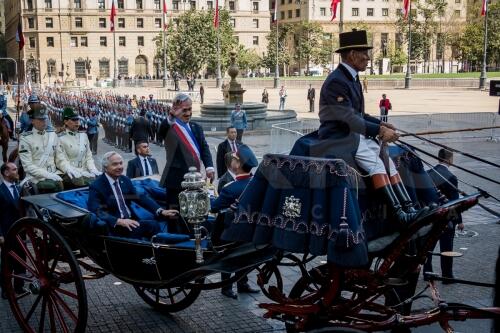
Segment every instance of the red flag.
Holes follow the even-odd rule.
[[[112,4],[110,16],[110,31],[113,32],[115,31],[115,23],[116,11],[115,4],[114,0],[112,0]]]
[[[22,50],[25,44],[25,41],[22,29],[22,22],[20,17],[18,24],[18,27],[16,33],[16,41],[19,45],[19,50]]]
[[[404,0],[404,6],[403,8],[404,18],[407,19],[409,13],[410,7],[409,9],[410,5],[410,1],[412,0]]]
[[[167,21],[167,9],[166,0],[163,0],[163,29],[166,30],[168,26]]]
[[[219,27],[219,7],[218,2],[219,4],[218,0],[216,0],[216,5],[214,17],[214,27],[217,28]]]
[[[333,21],[336,17],[336,13],[338,4],[342,1],[340,0],[332,0],[331,3],[332,18],[331,21]]]
[[[481,16],[485,16],[487,13],[487,1],[489,0],[483,0],[482,3],[481,12]]]

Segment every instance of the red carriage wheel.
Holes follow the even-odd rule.
[[[198,287],[193,287],[189,288],[184,286],[165,288],[159,288],[139,286],[134,286],[135,289],[139,296],[148,304],[160,312],[166,314],[181,311],[190,306],[197,298],[201,294],[201,289]],[[196,280],[197,284],[203,283],[204,279]]]
[[[26,332],[84,332],[87,321],[87,302],[85,286],[80,269],[71,249],[67,243],[52,226],[40,220],[33,218],[23,218],[15,223],[8,232],[2,252],[3,272],[5,291],[13,313],[21,328]]]

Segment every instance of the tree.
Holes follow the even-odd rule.
[[[318,59],[321,52],[321,43],[323,31],[321,25],[317,22],[307,22],[303,21],[295,26],[293,31],[295,47],[294,59],[298,61],[300,74],[301,64],[302,60],[306,60],[307,73],[309,73],[311,59]]]
[[[278,65],[281,66],[289,65],[291,58],[289,50],[288,40],[287,38],[290,32],[293,28],[293,26],[289,24],[280,24],[278,29],[279,33],[278,38]],[[276,67],[276,48],[277,50],[276,41],[276,28],[271,26],[271,31],[267,36],[268,44],[267,49],[267,53],[264,57],[263,61],[263,65],[268,68],[272,71],[274,71]]]
[[[407,61],[407,55],[401,48],[397,47],[389,46],[389,51],[388,53],[390,61],[390,66],[391,74],[394,70],[394,67],[399,68],[404,65]]]
[[[246,72],[250,71],[254,71],[261,67],[262,62],[262,58],[252,49],[252,50],[246,48],[242,45],[238,45],[237,53],[238,67]]]

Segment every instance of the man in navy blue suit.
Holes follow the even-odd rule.
[[[449,170],[449,166],[453,163],[453,154],[451,151],[444,149],[440,149],[438,153],[439,163],[438,165],[428,171],[429,175],[436,186],[445,197],[449,200],[455,200],[459,198],[458,181],[457,177]],[[453,244],[455,233],[455,229],[457,226],[459,230],[463,230],[464,226],[462,222],[461,213],[449,220],[447,227],[440,238],[440,252],[448,252],[453,251]],[[441,272],[443,277],[450,278],[454,278],[453,269],[453,257],[441,256]],[[432,272],[432,256],[429,255],[423,271]],[[442,283],[448,283],[447,281]]]
[[[17,166],[13,163],[4,163],[0,168],[0,171],[3,178],[3,182],[0,185],[0,249],[4,242],[7,232],[14,222],[21,218],[19,207],[19,199],[20,197],[17,183],[19,179],[18,170]],[[15,289],[17,293],[22,293],[22,281],[15,280]],[[3,289],[2,273],[0,276],[0,287],[2,287],[2,298],[6,298]],[[16,273],[23,273],[25,270],[20,267],[15,268]],[[0,272],[2,271],[2,267],[0,264]]]
[[[98,218],[106,222],[112,235],[134,238],[150,237],[161,231],[158,222],[154,220],[143,220],[139,221],[139,217],[136,212],[131,206],[132,201],[152,213],[157,217],[172,217],[179,212],[175,210],[167,210],[162,208],[153,200],[149,196],[143,195],[138,195],[130,179],[123,175],[123,158],[117,153],[112,151],[104,154],[102,161],[102,169],[104,173],[98,177],[89,187],[88,209],[96,214]]]
[[[164,140],[167,158],[166,159],[166,164],[161,177],[160,184],[167,189],[167,201],[168,207],[177,209],[179,204],[178,199],[178,194],[182,191],[181,184],[185,174],[189,172],[189,167],[195,166],[199,171],[202,163],[206,170],[206,177],[213,180],[215,174],[213,166],[212,157],[201,126],[191,121],[192,113],[192,101],[189,95],[181,93],[176,96],[173,100],[171,109],[169,115],[161,124],[158,133],[159,138]]]
[[[134,178],[159,174],[157,163],[156,159],[150,156],[150,149],[148,141],[140,141],[135,145],[136,153],[137,157],[129,161],[127,165],[127,170],[126,175],[130,178]]]
[[[227,169],[225,161],[225,155],[229,152],[233,153],[237,151],[238,147],[241,143],[237,141],[237,129],[231,126],[226,128],[226,132],[227,138],[218,145],[217,150],[216,160],[217,172],[217,177],[220,178],[226,173]]]
[[[320,143],[313,147],[309,147],[309,156],[342,158],[349,164],[353,166],[358,165],[371,176],[374,189],[382,194],[390,207],[395,218],[403,224],[411,222],[418,218],[426,209],[416,211],[410,198],[392,161],[388,159],[388,171],[380,156],[380,142],[385,143],[397,141],[398,136],[393,125],[382,121],[365,113],[365,104],[358,72],[366,70],[370,58],[368,52],[373,46],[368,45],[366,31],[352,31],[339,34],[340,48],[335,51],[341,55],[341,63],[326,79],[321,89],[319,117],[321,124],[317,134]]]
[[[211,211],[215,213],[222,213],[228,209],[233,205],[243,192],[252,178],[251,170],[258,165],[258,161],[250,148],[243,144],[238,147],[238,151],[232,154],[232,159],[230,168],[235,174],[235,181],[226,184],[219,193],[219,197],[211,201]],[[239,293],[256,293],[260,290],[251,287],[248,283],[248,279],[246,275],[237,282],[237,289]],[[235,299],[237,298],[237,294],[232,289],[232,284],[221,288],[222,295]],[[221,280],[226,280],[230,278],[230,274],[221,273]],[[222,219],[218,219],[218,223],[223,222]],[[221,227],[219,226],[214,226],[214,228]]]

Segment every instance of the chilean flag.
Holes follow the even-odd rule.
[[[116,1],[112,0],[112,4],[110,16],[110,31],[113,32],[115,31],[115,21],[116,13],[115,2]]]
[[[487,5],[488,7],[487,2],[489,0],[483,0],[482,3],[481,12],[481,16],[485,16],[487,13]]]
[[[168,26],[167,21],[167,7],[166,0],[163,0],[163,30],[166,30]]]
[[[331,8],[332,16],[331,21],[333,21],[336,17],[336,13],[338,4],[342,1],[340,0],[332,0],[331,3]]]
[[[215,11],[213,23],[215,28],[219,28],[219,9],[218,0],[216,0]]]
[[[410,1],[412,0],[404,0],[404,4],[403,8],[404,18],[407,19],[409,13],[410,7],[409,9],[410,5]]]
[[[19,46],[19,50],[22,50],[25,44],[25,41],[22,29],[22,25],[21,18],[19,20],[15,39]]]

